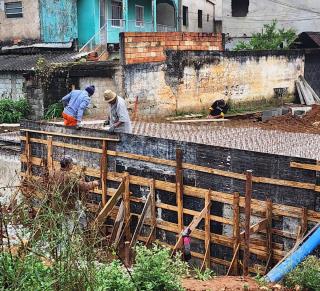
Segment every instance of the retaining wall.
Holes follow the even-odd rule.
[[[266,199],[271,199],[278,214],[273,219],[273,242],[276,246],[275,258],[279,258],[294,245],[298,234],[298,227],[302,222],[303,207],[307,209],[308,217],[308,228],[320,221],[320,198],[316,185],[318,181],[317,172],[289,167],[291,162],[296,162],[316,165],[316,160],[311,160],[275,155],[169,140],[158,138],[121,134],[119,142],[107,141],[108,150],[119,153],[128,153],[172,161],[176,161],[176,149],[181,148],[183,155],[183,163],[216,169],[214,174],[188,168],[183,171],[183,182],[184,186],[183,207],[189,211],[201,211],[204,206],[203,191],[211,189],[215,192],[210,214],[222,218],[217,220],[212,219],[210,229],[213,236],[210,247],[216,269],[221,273],[225,272],[228,264],[232,258],[232,226],[221,221],[232,219],[232,205],[222,201],[232,201],[233,193],[238,191],[242,197],[245,191],[245,179],[241,178],[244,171],[251,169],[255,178],[253,186],[253,198],[259,200],[254,202],[256,211],[251,224],[262,219]],[[121,179],[121,173],[127,172],[133,177],[140,177],[144,179],[154,179],[175,185],[176,180],[176,171],[175,166],[128,158],[120,155],[113,156],[108,155],[108,177],[107,184],[108,188],[117,188]],[[101,149],[101,141],[57,136],[53,135],[54,142],[66,143],[74,145],[74,149],[63,147],[53,146],[53,160],[57,161],[67,154],[75,159],[78,165],[87,169],[96,178],[100,177],[100,162],[101,154],[96,152],[88,152],[78,148],[78,144],[97,149]],[[156,196],[157,202],[167,205],[157,208],[157,239],[167,244],[174,245],[176,240],[178,218],[177,216],[175,186],[173,192],[169,186],[165,191],[163,187],[156,187]],[[27,121],[22,123],[22,128],[59,133],[63,133],[95,137],[106,137],[105,131],[89,129],[75,130],[56,125]],[[46,142],[47,134],[28,132],[31,138],[44,138],[44,144],[32,143],[31,148],[31,155],[44,161],[32,166],[32,171],[35,176],[41,174],[47,155]],[[145,198],[149,190],[148,186],[133,181],[130,185],[131,197]],[[266,246],[262,245],[251,254],[251,267],[255,264],[264,264],[267,255]],[[204,243],[200,234],[194,236],[192,242],[192,251],[198,254],[196,258],[204,254],[205,250]],[[131,213],[138,213],[142,211],[143,206],[141,202],[131,202]],[[188,225],[192,219],[192,214],[183,214],[184,225]],[[96,202],[101,201],[101,195],[93,194],[92,199]],[[190,196],[190,188],[185,186],[194,187],[200,189]],[[259,177],[272,179],[272,183],[259,181]],[[195,234],[204,229],[202,222]],[[287,211],[291,212],[288,216],[279,214]],[[21,171],[27,170],[25,162]],[[23,153],[25,143],[21,146]],[[262,233],[258,238],[263,239]],[[166,225],[170,225],[169,231]]]

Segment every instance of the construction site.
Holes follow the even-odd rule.
[[[40,290],[282,290],[303,290],[294,285],[288,288],[284,283],[297,266],[308,258],[319,258],[320,230],[320,101],[314,84],[306,78],[315,73],[310,68],[310,59],[317,58],[317,53],[298,50],[275,51],[235,52],[221,51],[222,36],[196,33],[121,33],[120,61],[58,66],[52,76],[42,79],[32,71],[25,74],[26,97],[31,107],[30,117],[15,125],[1,125],[0,142],[0,239],[1,255],[10,254],[8,259],[17,258],[15,267],[32,255],[37,257],[36,263],[47,268],[38,277],[56,274],[57,278],[46,287],[41,286]],[[98,84],[92,102],[95,106],[80,126],[67,126],[61,119],[43,120],[44,109],[74,89],[89,82]],[[128,106],[132,123],[132,133],[112,132],[101,117],[106,115],[107,101],[102,98],[104,89],[110,89],[122,93]],[[141,260],[161,254],[160,246],[166,250],[166,256],[159,259],[165,265],[157,271],[163,274],[172,272],[176,274],[171,281],[183,280],[180,287],[146,286],[138,282],[149,279],[148,268],[154,273],[153,282],[158,282],[155,275],[158,262],[143,269]],[[217,118],[207,117],[212,100],[226,99],[234,110],[241,107],[243,112],[230,112]],[[126,273],[119,284],[124,288],[115,287],[106,279],[114,270]],[[75,180],[61,181],[57,173],[69,162],[74,166],[69,169]],[[103,264],[110,264],[95,287],[86,285]],[[180,276],[186,265],[194,267],[192,274]],[[262,109],[246,110],[248,104],[261,105]],[[173,42],[185,42],[189,45],[185,49]],[[320,289],[319,273],[314,280]],[[0,265],[2,271],[11,268]],[[20,274],[28,271],[22,268]],[[104,289],[101,284],[110,286]]]

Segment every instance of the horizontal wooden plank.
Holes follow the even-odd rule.
[[[295,168],[308,170],[315,171],[320,171],[320,165],[312,164],[299,163],[295,162],[291,162],[290,165],[290,167]]]
[[[73,138],[86,139],[90,140],[111,141],[118,142],[121,140],[117,138],[108,138],[89,136],[85,136],[69,134],[55,132],[51,132],[38,130],[25,129],[23,128],[19,130],[22,132],[27,132],[31,133],[42,134],[52,136],[56,136]]]
[[[278,204],[273,204],[273,214],[276,215],[292,217],[296,218],[300,218],[302,209],[295,207]],[[215,191],[211,191],[211,200],[228,204],[232,204],[234,195]],[[208,189],[197,188],[192,186],[184,186],[184,195],[200,198],[204,199],[206,193]],[[161,190],[173,193],[175,193],[176,189],[176,184],[170,182],[155,180],[155,188]],[[149,187],[150,179],[142,177],[130,175],[130,183],[136,185]],[[265,213],[266,202],[260,200],[252,199],[252,207],[253,211],[258,211],[262,213]],[[317,211],[308,210],[308,221],[316,222],[316,223],[320,222],[320,213],[316,212]],[[123,177],[123,173],[108,172],[107,179],[114,181],[121,182]],[[85,168],[85,173],[90,176],[97,178],[100,178],[100,171],[90,168]],[[42,166],[43,162],[41,158],[31,157],[31,163],[38,166]],[[27,163],[27,159],[24,153],[21,157],[21,162]],[[244,207],[244,197],[240,197],[240,207]],[[81,167],[75,166],[74,169],[75,172],[79,172],[83,170]],[[56,161],[54,161],[54,167],[58,168],[60,164]]]
[[[306,183],[288,180],[276,179],[272,178],[252,176],[252,181],[255,183],[262,183],[281,186],[311,190],[315,191],[320,192],[320,187],[316,187],[316,185],[312,183]],[[211,168],[202,166],[195,165],[187,163],[183,163],[181,168],[208,173],[220,176],[232,178],[234,179],[245,180],[246,178],[244,174],[226,171]],[[108,155],[120,157],[142,161],[154,163],[164,165],[175,167],[176,166],[176,162],[172,160],[168,160],[135,154],[122,152],[108,151],[107,152]],[[58,143],[60,144],[54,142],[53,145],[58,146],[69,148],[78,149],[77,146],[63,143]],[[86,147],[86,151],[100,152],[100,150]],[[69,135],[72,137],[78,137],[76,136]],[[107,138],[103,140],[108,140]]]

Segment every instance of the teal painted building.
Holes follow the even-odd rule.
[[[178,27],[178,0],[77,0],[77,7],[78,38],[80,48],[86,44],[94,47],[102,44],[119,43],[119,33],[124,31],[131,32],[140,31],[144,32],[163,31],[176,31]]]
[[[40,22],[41,38],[42,42],[47,43],[66,43],[78,38],[77,10],[77,0],[39,0],[39,8]]]

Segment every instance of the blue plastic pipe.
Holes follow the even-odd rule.
[[[275,283],[281,280],[284,276],[295,268],[299,263],[303,261],[305,257],[309,255],[313,250],[317,248],[318,245],[320,245],[320,228],[319,226],[302,245],[286,259],[280,264],[271,270],[265,277],[266,281],[271,283]]]

